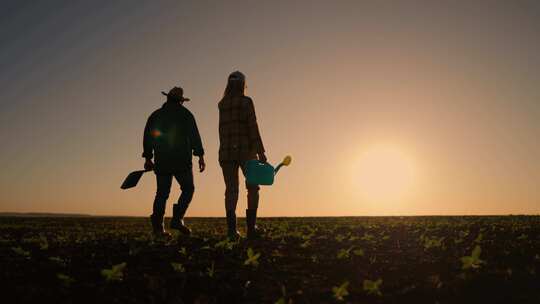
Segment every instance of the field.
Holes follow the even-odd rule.
[[[540,216],[509,216],[505,217],[371,217],[327,218],[269,218],[258,221],[267,231],[262,240],[230,242],[224,239],[225,219],[188,218],[186,222],[194,232],[191,237],[155,241],[149,233],[150,227],[146,218],[85,217],[81,218],[36,218],[0,217],[0,257],[2,298],[16,300],[3,303],[177,303],[508,303],[540,303]],[[241,219],[239,225],[241,232],[244,224]]]

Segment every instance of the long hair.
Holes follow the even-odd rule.
[[[245,90],[245,75],[238,71],[234,71],[236,72],[231,73],[228,78],[227,85],[224,92],[224,98],[228,98],[239,97],[244,96]]]

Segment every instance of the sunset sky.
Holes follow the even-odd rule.
[[[218,103],[230,72],[238,69],[247,75],[248,94],[254,99],[261,133],[271,163],[276,164],[288,153],[294,158],[291,166],[280,171],[273,186],[261,189],[260,216],[416,215],[449,214],[540,214],[540,1],[378,1],[1,1],[0,8],[0,135],[2,139],[0,181],[0,212],[51,212],[149,216],[155,190],[155,175],[145,174],[138,187],[124,192],[118,188],[128,172],[142,168],[142,132],[148,115],[165,101],[161,91],[180,85],[193,101],[186,105],[196,117],[206,151],[207,172],[195,173],[196,193],[187,216],[224,216],[224,184],[217,158],[218,144]],[[238,207],[238,215],[247,207],[243,187]],[[167,208],[167,215],[180,190],[174,186]]]

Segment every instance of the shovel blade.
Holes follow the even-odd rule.
[[[125,178],[125,179],[120,188],[123,189],[127,189],[135,187],[138,183],[140,179],[145,172],[148,172],[145,170],[140,170],[132,172]]]

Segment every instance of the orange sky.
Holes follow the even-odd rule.
[[[540,142],[540,6],[535,2],[483,1],[437,4],[425,0],[395,4],[378,1],[310,1],[203,3],[196,1],[179,4],[143,5],[137,7],[121,2],[101,2],[89,4],[39,5],[10,4],[0,10],[0,63],[1,101],[0,134],[4,141],[0,154],[5,163],[0,173],[0,211],[84,213],[106,215],[150,215],[155,183],[154,176],[148,173],[137,188],[123,192],[118,187],[127,173],[142,167],[142,132],[147,116],[164,102],[161,92],[179,84],[193,101],[186,106],[195,114],[207,153],[207,173],[195,173],[196,193],[187,216],[224,216],[224,186],[217,158],[218,141],[217,106],[228,74],[237,68],[247,75],[248,94],[254,99],[261,132],[271,162],[275,164],[288,154],[293,155],[293,164],[279,173],[274,186],[262,189],[260,209],[261,216],[293,216],[540,213]],[[173,189],[167,210],[178,196],[178,189]],[[238,213],[246,206],[244,191],[239,202]]]

